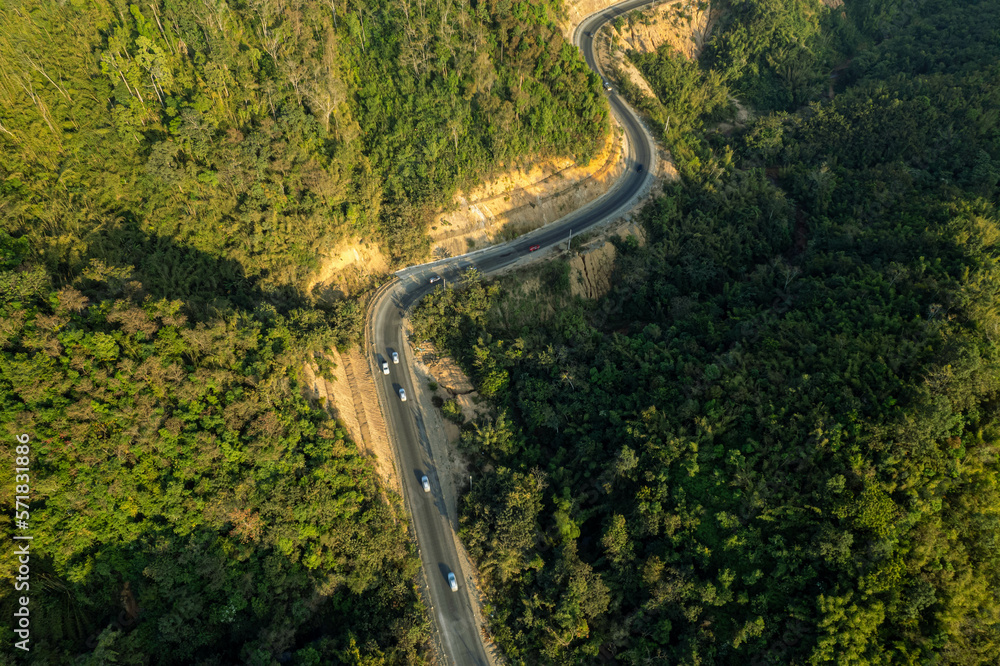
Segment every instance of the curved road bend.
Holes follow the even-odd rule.
[[[504,244],[461,256],[405,269],[397,273],[400,279],[373,304],[371,347],[366,349],[375,375],[382,409],[393,441],[406,505],[411,514],[429,594],[428,601],[445,662],[457,666],[489,666],[489,662],[472,607],[475,591],[469,589],[469,576],[461,570],[455,543],[456,516],[449,516],[435,469],[433,450],[425,429],[409,367],[410,358],[402,327],[404,312],[433,288],[427,280],[436,273],[448,281],[457,280],[465,269],[474,267],[484,274],[491,274],[524,257],[535,244],[545,250],[599,223],[612,219],[629,207],[646,186],[654,167],[655,150],[651,140],[632,109],[613,91],[607,94],[613,112],[627,135],[627,170],[612,191],[589,205],[541,229]],[[599,72],[593,50],[593,34],[605,22],[654,0],[629,0],[586,17],[573,35],[591,69]],[[447,573],[454,572],[459,585],[457,593],[448,589]],[[425,473],[430,481],[431,493],[424,493],[419,479]],[[390,375],[382,374],[381,361],[389,361]],[[402,402],[397,393],[403,388],[409,400]],[[392,363],[391,352],[399,353],[399,365]]]

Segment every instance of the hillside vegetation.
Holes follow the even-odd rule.
[[[322,252],[343,236],[375,238],[397,261],[419,258],[427,247],[423,225],[437,206],[449,201],[457,185],[472,182],[523,156],[551,153],[589,158],[607,130],[607,109],[593,75],[551,22],[552,9],[544,2],[489,1],[471,5],[444,0],[339,1],[253,0],[246,2],[167,0],[139,5],[116,0],[72,3],[17,0],[0,14],[0,138],[5,156],[0,168],[0,213],[9,232],[27,236],[40,259],[60,279],[77,275],[90,257],[112,264],[136,266],[146,287],[166,297],[211,302],[257,279],[271,290],[300,286]]]
[[[664,132],[683,178],[643,211],[647,244],[621,241],[610,294],[594,302],[571,297],[565,267],[557,263],[536,273],[541,289],[526,290],[524,276],[435,292],[414,318],[418,335],[450,348],[494,406],[494,415],[464,429],[462,445],[483,470],[463,502],[462,535],[483,573],[494,635],[515,663],[599,663],[611,655],[627,664],[994,664],[1000,661],[1000,346],[1000,218],[996,209],[1000,173],[998,5],[992,2],[860,0],[830,14],[799,12],[810,3],[736,2],[710,57],[700,64],[678,62],[667,50],[637,60],[660,96],[647,109],[672,109],[684,133]],[[793,77],[749,78],[726,71],[738,43],[753,45],[759,61],[785,63],[784,43],[828,42],[837,61],[852,59],[828,101]],[[711,101],[725,99],[718,89],[753,85],[758,99],[810,103],[796,112],[767,113],[728,137],[711,131]],[[761,19],[786,31],[779,39],[755,38]],[[855,30],[856,43],[835,39]],[[830,31],[833,18],[851,23]]]
[[[415,588],[419,563],[397,501],[322,406],[303,400],[302,363],[316,351],[358,343],[363,313],[358,302],[316,303],[303,290],[324,252],[348,236],[376,241],[397,264],[420,259],[426,251],[425,221],[459,187],[541,154],[589,158],[610,129],[598,81],[552,23],[554,7],[544,1],[456,3],[451,0],[158,0],[135,4],[119,0],[12,0],[0,6],[0,422],[7,437],[26,432],[31,440],[31,653],[16,655],[33,664],[413,664],[427,660],[428,622]],[[2,554],[0,610],[12,617],[17,557],[10,547]],[[4,528],[14,530],[14,496],[0,499]],[[5,465],[0,483],[14,489],[14,467]],[[4,645],[14,642],[8,622]]]

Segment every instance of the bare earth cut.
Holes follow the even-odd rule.
[[[432,258],[437,259],[458,255],[523,234],[556,220],[605,194],[617,180],[624,168],[622,147],[618,132],[613,131],[598,154],[587,164],[579,165],[567,157],[537,161],[528,167],[514,169],[483,184],[471,191],[455,195],[455,209],[441,214],[431,223],[429,234],[432,241]]]
[[[642,53],[652,53],[666,43],[689,60],[698,58],[705,44],[709,39],[721,12],[716,3],[694,0],[682,0],[664,3],[631,12],[624,17],[621,27],[617,29],[611,24],[605,27],[618,49],[633,50]]]
[[[642,227],[632,222],[622,222],[607,230],[604,234],[581,247],[570,257],[570,287],[573,295],[591,299],[598,299],[610,290],[616,252],[615,247],[608,238],[613,235],[622,238],[629,236],[635,237],[641,245],[645,243],[645,233]]]
[[[364,242],[357,237],[337,244],[322,256],[320,267],[306,285],[305,291],[323,300],[329,301],[347,297],[364,290],[383,277],[389,270],[389,261],[374,242]]]
[[[367,360],[355,348],[342,355],[332,348],[324,356],[327,361],[335,364],[331,371],[334,381],[322,377],[317,361],[304,363],[303,371],[304,389],[306,397],[322,405],[330,416],[343,423],[359,450],[370,458],[383,483],[395,492],[400,494],[401,490],[395,471],[393,451],[389,441],[383,416],[378,403],[376,391]]]
[[[523,167],[513,168],[469,191],[456,193],[451,210],[442,211],[429,223],[428,234],[432,243],[431,260],[455,256],[512,238],[553,222],[599,198],[613,186],[624,169],[622,136],[616,128],[610,134],[603,147],[588,164],[577,164],[570,158],[539,159]],[[715,6],[696,0],[680,0],[626,14],[619,30],[608,24],[598,33],[597,54],[601,68],[608,73],[619,70],[649,96],[654,94],[639,72],[624,57],[625,50],[652,51],[667,43],[689,58],[696,58],[710,35],[720,12]],[[321,266],[307,286],[307,291],[323,299],[335,299],[352,295],[369,287],[389,270],[389,261],[375,244],[356,238],[343,241],[326,253]],[[613,0],[580,0],[566,3],[565,19],[559,25],[568,39],[584,16],[616,4]],[[678,174],[667,156],[663,154],[658,175],[669,180]]]

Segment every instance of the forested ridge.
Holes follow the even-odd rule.
[[[95,264],[72,284],[57,288],[43,268],[29,265],[29,243],[0,232],[2,309],[0,324],[0,414],[9,433],[27,433],[31,441],[28,531],[14,530],[12,502],[2,513],[6,532],[31,535],[30,588],[21,592],[31,600],[30,663],[272,664],[281,653],[294,653],[295,663],[316,664],[330,659],[347,663],[415,662],[426,635],[426,620],[413,583],[420,562],[403,530],[398,505],[385,499],[369,460],[363,460],[341,426],[303,398],[298,373],[305,355],[338,343],[321,310],[299,309],[282,316],[268,304],[206,324],[189,321],[179,300],[140,298],[142,285],[126,272]],[[12,614],[17,554],[9,548],[2,555],[7,587],[1,606]],[[14,468],[7,465],[0,477],[13,488]]]
[[[999,6],[989,2],[860,0],[829,10],[812,1],[737,0],[699,64],[665,50],[633,58],[658,96],[652,101],[625,85],[623,92],[660,127],[682,177],[641,213],[646,241],[620,240],[610,292],[594,302],[571,297],[569,264],[560,262],[492,283],[472,274],[466,287],[436,290],[414,316],[415,335],[450,349],[494,407],[492,416],[464,426],[461,445],[479,472],[462,505],[462,536],[480,569],[494,636],[514,663],[600,663],[743,664],[993,664],[1000,661],[1000,355],[998,351],[1000,129]],[[760,75],[797,42],[811,59],[810,39],[826,45],[811,87],[794,77]],[[727,100],[734,93],[759,103],[761,111],[747,126],[734,128]],[[740,44],[756,52],[736,61],[719,60]]]
[[[553,24],[555,5],[544,1],[355,0],[158,0],[138,4],[120,0],[10,1],[0,6],[0,415],[6,433],[31,437],[31,653],[17,656],[32,664],[424,663],[429,627],[415,588],[419,563],[398,502],[323,405],[303,399],[302,365],[319,351],[358,344],[363,312],[358,301],[320,302],[303,291],[325,252],[344,239],[378,243],[396,265],[420,260],[427,251],[424,222],[457,191],[523,160],[555,154],[588,158],[610,129],[597,79]],[[0,608],[11,618],[16,554],[4,550]],[[15,530],[13,498],[8,492],[0,505],[7,534]],[[14,488],[14,467],[0,471],[3,487]]]
[[[79,272],[88,257],[138,268],[146,285],[175,297],[212,299],[211,294],[235,290],[247,279],[260,280],[272,290],[298,286],[337,239],[355,235],[378,241],[397,261],[418,259],[426,249],[425,220],[456,191],[521,157],[551,154],[590,156],[607,129],[607,106],[599,94],[596,78],[551,22],[554,10],[547,3],[498,0],[470,5],[449,0],[333,1],[268,0],[195,2],[177,0],[134,5],[118,0],[58,4],[17,0],[0,14],[0,138],[3,142],[2,207],[6,228],[29,237],[46,265],[63,277]],[[198,251],[228,261],[224,271],[197,258]]]

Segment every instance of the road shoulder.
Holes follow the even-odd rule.
[[[432,402],[433,393],[427,383],[437,380],[428,372],[428,366],[418,358],[420,343],[414,340],[408,315],[404,320],[404,331],[406,342],[405,354],[413,375],[413,398],[417,406],[431,450],[450,523],[455,547],[460,559],[459,566],[465,577],[470,602],[484,648],[492,666],[499,666],[505,662],[497,645],[492,641],[483,614],[483,600],[478,582],[478,571],[458,537],[459,523],[458,498],[468,487],[468,463],[457,449],[457,437],[449,437],[449,428],[441,412]]]

